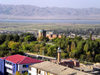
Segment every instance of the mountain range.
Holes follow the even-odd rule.
[[[40,7],[28,5],[4,5],[0,4],[0,19],[100,19],[100,8],[79,8],[81,9],[77,8],[73,8],[59,7]]]

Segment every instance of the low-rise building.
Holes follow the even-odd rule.
[[[57,38],[62,38],[62,35],[60,34],[47,34],[46,37],[47,37],[51,40]]]
[[[71,68],[75,67],[79,67],[80,65],[79,61],[75,59],[70,58],[68,59],[62,59],[60,63],[61,65],[70,67]]]
[[[45,61],[47,62],[42,62],[37,64],[31,65],[29,68],[29,72],[28,70],[29,75],[93,75],[91,74],[90,74],[80,71],[67,67],[57,64],[51,62]]]
[[[33,65],[32,64],[43,62],[42,61],[35,59],[33,59],[29,57],[24,56],[17,54],[18,55],[14,55],[6,57],[0,58],[0,75],[6,75],[10,74],[15,75],[16,71],[20,72],[21,73],[29,72],[28,71],[29,65]]]

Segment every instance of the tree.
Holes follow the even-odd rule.
[[[66,53],[62,51],[61,53],[61,57],[64,58],[66,58],[67,54]]]
[[[40,54],[43,55],[46,53],[46,47],[41,47],[40,50]]]
[[[79,41],[77,44],[77,50],[82,51],[84,46],[84,42],[83,41]]]
[[[8,50],[9,49],[8,46],[8,41],[5,41],[4,43],[0,45],[0,50]]]
[[[86,59],[86,55],[82,54],[81,53],[80,59],[81,61],[85,61]]]
[[[6,35],[2,34],[1,34],[0,37],[0,43],[1,45],[4,41],[5,43]]]
[[[100,54],[97,54],[95,57],[95,61],[98,62],[100,62]]]
[[[80,54],[78,50],[76,49],[74,50],[72,50],[69,55],[70,57],[75,58],[79,58],[80,56]]]
[[[36,41],[36,38],[34,36],[30,35],[27,36],[23,39],[27,42]]]
[[[13,37],[13,41],[18,42],[20,38],[18,34],[14,34]]]
[[[91,52],[89,51],[85,54],[87,55],[86,60],[90,62],[94,61],[93,60],[93,57],[91,56]]]
[[[13,35],[11,34],[7,34],[6,40],[9,41],[13,40]]]
[[[84,47],[84,51],[87,52],[89,51],[89,44],[87,43],[85,43]]]
[[[52,45],[48,48],[47,55],[49,56],[56,57],[57,55],[57,47],[56,46],[52,46]]]
[[[21,75],[21,73],[17,71],[16,70],[16,75]]]
[[[21,49],[25,51],[30,51],[33,47],[33,45],[29,43],[25,42],[24,41],[21,45]]]
[[[82,40],[82,37],[80,36],[75,36],[75,39],[78,40]]]
[[[5,52],[0,50],[0,57],[3,57],[4,53]]]
[[[35,46],[35,50],[38,54],[40,49],[40,44],[36,44]]]
[[[10,50],[15,50],[13,49],[18,50],[19,49],[20,43],[18,42],[11,41],[8,43],[8,47],[12,49]]]
[[[74,51],[76,47],[76,43],[73,41],[71,44],[71,52],[73,49]]]
[[[28,73],[26,72],[22,75],[28,75]]]
[[[77,48],[76,48],[77,50],[76,57],[80,58],[78,57],[83,53],[84,53],[83,49],[84,45],[84,41],[79,41],[77,44]]]
[[[90,35],[89,39],[92,40],[92,33],[90,33]]]
[[[67,48],[67,52],[68,54],[71,50],[70,49],[70,45],[68,45]]]

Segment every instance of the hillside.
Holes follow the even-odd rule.
[[[4,5],[0,4],[0,19],[100,19],[100,8],[84,8],[80,9],[66,8],[52,7],[40,7],[28,5]]]

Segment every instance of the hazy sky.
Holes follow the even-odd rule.
[[[17,5],[21,4],[28,5],[33,5],[43,7],[64,7],[77,8],[92,8],[93,7],[100,8],[100,0],[0,0],[0,4],[10,4]]]

